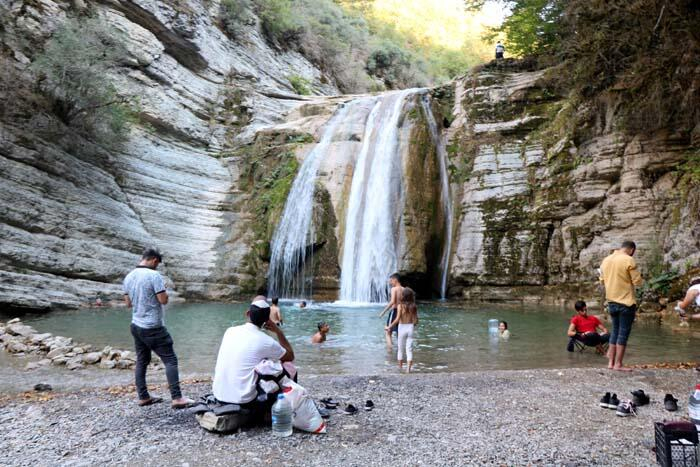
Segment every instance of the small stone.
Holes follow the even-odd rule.
[[[130,360],[118,360],[116,364],[117,368],[122,369],[128,369],[132,368],[135,364],[135,362]]]
[[[110,369],[115,368],[116,364],[118,363],[112,360],[108,360],[102,359],[99,363],[99,368],[106,369]]]
[[[53,389],[51,385],[46,383],[39,383],[34,386],[34,390],[38,392],[51,391]]]
[[[36,334],[36,330],[29,326],[18,323],[9,325],[6,329],[6,332],[13,335],[18,335],[24,337],[28,337],[34,334]]]
[[[74,347],[72,350],[73,353],[76,354],[76,355],[85,353],[85,349],[82,347]]]
[[[14,318],[10,320],[6,323],[8,325],[21,322],[19,318]]]
[[[7,344],[7,348],[6,348],[9,353],[23,353],[27,351],[28,347],[24,344],[20,342],[14,341]]]
[[[82,356],[82,361],[87,364],[94,364],[100,361],[100,360],[102,356],[101,352],[90,352],[92,353],[87,353]]]
[[[67,369],[72,370],[83,368],[84,368],[84,366],[82,362],[78,360],[73,359],[68,361],[67,360],[66,365]]]
[[[40,366],[46,366],[51,364],[52,362],[52,360],[47,358],[43,358],[45,359],[40,360],[37,362],[36,363]]]
[[[343,426],[343,429],[348,430],[355,430],[360,428],[360,426],[356,424],[351,424]]]
[[[126,350],[121,352],[121,357],[119,357],[123,360],[127,360],[136,361],[136,356],[134,352],[128,351],[127,352]]]
[[[102,354],[105,356],[109,356],[112,351],[112,347],[111,346],[107,346],[102,350]]]
[[[52,337],[52,333],[44,333],[42,334],[36,334],[32,335],[30,339],[33,344],[38,344],[42,343]]]
[[[67,363],[68,359],[67,357],[61,355],[61,356],[54,357],[52,360],[52,364],[57,365],[63,365]]]
[[[71,350],[67,347],[61,347],[53,349],[47,353],[47,358],[52,359],[58,356],[63,356]]]
[[[26,364],[25,369],[27,371],[35,370],[36,369],[40,367],[40,365],[36,362],[30,362]]]
[[[395,442],[397,438],[396,435],[391,434],[393,435],[388,435],[387,440],[388,442],[393,443]]]

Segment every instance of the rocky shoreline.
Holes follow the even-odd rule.
[[[95,365],[102,369],[132,369],[136,361],[136,355],[133,351],[116,349],[108,346],[98,351],[89,344],[75,343],[71,337],[55,336],[50,333],[40,333],[30,326],[22,323],[19,318],[14,318],[5,323],[0,322],[0,347],[9,353],[19,357],[26,356],[35,356],[42,357],[37,361],[31,361],[26,364],[25,369],[31,370],[50,365],[64,366],[70,370],[76,370],[91,365]],[[156,368],[162,367],[162,362],[154,355],[151,367]]]
[[[445,374],[384,375],[371,377],[302,375],[300,382],[317,398],[329,396],[358,405],[371,398],[377,408],[351,416],[332,414],[327,435],[313,435],[297,432],[286,440],[273,438],[269,429],[257,428],[223,436],[206,433],[186,411],[172,411],[167,402],[146,408],[136,407],[133,386],[117,386],[72,392],[26,395],[0,400],[0,449],[4,454],[3,464],[14,466],[43,465],[164,465],[195,466],[272,464],[318,466],[413,465],[655,465],[653,427],[655,421],[684,418],[687,414],[687,397],[698,376],[693,370],[639,369],[628,375],[599,369],[497,371]],[[638,387],[651,395],[651,404],[640,408],[636,417],[618,418],[613,410],[599,408],[598,401],[605,391],[615,392],[623,399]],[[190,381],[183,384],[186,395],[197,396],[210,391],[209,381]],[[680,400],[678,413],[668,413],[663,408],[664,393],[672,393]],[[155,394],[166,395],[164,384],[152,388]]]

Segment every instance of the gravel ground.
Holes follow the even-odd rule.
[[[637,370],[630,375],[595,369],[569,369],[478,372],[454,374],[388,375],[374,377],[332,376],[302,376],[300,380],[317,398],[331,396],[363,406],[365,399],[373,399],[376,409],[352,416],[333,414],[326,435],[311,435],[299,432],[286,439],[273,438],[269,429],[253,429],[225,436],[206,433],[186,411],[172,411],[166,403],[144,408],[135,406],[133,388],[125,386],[50,394],[50,400],[38,401],[39,395],[6,398],[0,405],[0,465],[173,465],[177,466],[254,464],[331,466],[398,465],[653,465],[653,422],[687,415],[687,397],[697,378],[694,370]],[[611,410],[598,408],[598,400],[605,391],[617,392],[622,398],[639,387],[651,395],[651,405],[640,408],[636,417],[620,418]],[[675,416],[663,410],[663,396],[668,391],[677,396],[680,408]],[[209,391],[209,382],[191,382],[184,385],[185,393],[193,397]],[[155,394],[166,392],[163,386],[157,386]]]

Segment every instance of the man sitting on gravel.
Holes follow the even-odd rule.
[[[228,328],[222,340],[217,359],[213,384],[213,395],[219,402],[237,404],[252,411],[256,421],[262,421],[265,416],[270,414],[271,407],[275,400],[271,398],[264,402],[258,402],[255,367],[264,359],[285,362],[294,361],[294,353],[292,348],[281,329],[270,318],[270,307],[263,297],[256,297],[250,306],[247,315],[248,322],[242,325]],[[277,341],[262,331],[263,327],[275,334]]]
[[[603,345],[608,342],[610,335],[599,319],[595,316],[587,314],[587,307],[585,301],[577,301],[574,306],[577,314],[571,319],[567,334],[571,338],[567,348],[570,352],[574,350],[574,340],[578,340],[587,346],[596,347],[597,353],[604,354]]]
[[[164,363],[172,401],[171,405],[175,410],[189,406],[193,401],[182,396],[179,381],[178,363],[173,347],[173,340],[164,325],[164,313],[163,306],[168,303],[168,296],[162,276],[156,270],[162,259],[160,252],[153,248],[147,248],[142,255],[139,265],[125,277],[123,285],[126,306],[132,308],[131,332],[134,340],[137,357],[135,372],[135,382],[141,407],[162,401],[161,397],[153,397],[149,395],[146,383],[146,369],[151,360],[151,351],[155,352]]]

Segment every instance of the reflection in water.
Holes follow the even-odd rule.
[[[574,366],[603,366],[604,360],[593,352],[575,353],[566,352],[566,332],[568,320],[573,313],[543,308],[507,308],[494,305],[463,306],[441,303],[420,303],[419,308],[420,322],[416,329],[414,357],[417,371],[444,372],[496,369],[559,368]],[[281,303],[285,322],[283,329],[293,346],[300,369],[308,374],[374,374],[392,371],[396,363],[396,349],[387,350],[383,334],[385,319],[377,317],[382,306],[372,305],[357,307],[315,303],[303,310],[289,303]],[[189,304],[168,306],[165,323],[173,336],[182,374],[212,374],[220,340],[227,327],[244,322],[246,304]],[[102,309],[58,311],[42,315],[27,315],[23,319],[40,331],[73,337],[77,341],[100,346],[110,345],[122,348],[133,348],[129,330],[130,312],[124,309]],[[668,327],[636,323],[632,333],[629,348],[630,364],[666,361],[685,361],[696,359],[691,333],[675,333]],[[509,340],[489,338],[488,321],[491,317],[508,321],[512,335]],[[332,327],[326,343],[314,345],[310,342],[318,321],[326,321]],[[0,368],[7,365],[0,358]]]

